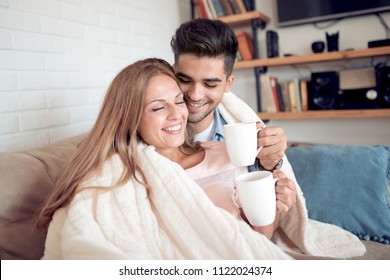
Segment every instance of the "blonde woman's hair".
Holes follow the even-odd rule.
[[[141,140],[137,134],[144,105],[144,95],[150,80],[154,77],[160,75],[166,75],[177,81],[173,68],[163,59],[151,58],[135,62],[122,70],[113,80],[107,91],[100,111],[96,121],[91,131],[80,144],[76,153],[64,170],[60,173],[52,191],[40,210],[35,221],[35,228],[42,231],[46,230],[56,210],[69,204],[73,198],[80,183],[102,167],[105,161],[114,154],[118,154],[124,166],[124,171],[120,179],[115,185],[124,183],[133,177],[140,182],[145,182],[144,178],[136,178],[137,171],[143,176],[137,165],[138,156],[136,146]],[[185,153],[189,154],[200,149],[199,145],[190,142],[186,134],[186,140],[181,148]]]

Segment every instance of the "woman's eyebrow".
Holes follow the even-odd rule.
[[[148,105],[154,102],[166,102],[166,100],[164,99],[154,99],[149,102],[145,104]],[[180,96],[184,94],[181,92],[180,92],[175,96],[175,100],[176,99]]]

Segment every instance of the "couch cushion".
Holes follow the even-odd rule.
[[[77,143],[81,140],[82,136],[79,136],[38,148],[22,152],[10,153],[0,153],[0,193],[2,194],[0,198],[0,259],[39,259],[43,255],[45,235],[33,232],[32,227],[33,221],[33,217],[37,208],[41,205],[45,197],[52,187],[57,174],[60,169],[64,164],[73,155],[77,148]]]
[[[386,146],[332,146],[318,145],[320,146],[296,147],[290,147],[286,153],[306,199],[309,217],[316,220],[337,225],[355,234],[363,239],[377,241],[388,244],[390,237],[390,216],[388,187],[390,151],[390,147]]]

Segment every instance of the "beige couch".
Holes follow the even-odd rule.
[[[43,255],[45,236],[32,231],[32,226],[33,215],[51,188],[54,180],[58,171],[68,159],[72,156],[81,137],[79,136],[42,147],[21,152],[9,153],[0,153],[0,259],[38,259]],[[367,254],[359,259],[390,259],[390,246],[381,244],[376,242],[369,241],[364,242],[368,250]]]

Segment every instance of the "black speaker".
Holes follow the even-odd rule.
[[[381,108],[390,108],[390,66],[382,66],[375,69],[377,70],[377,74],[378,92],[380,93],[381,99]]]
[[[313,72],[311,75],[311,80],[308,93],[308,106],[309,110],[328,110],[337,109],[338,103],[339,77],[337,72],[333,71],[327,72]]]
[[[274,31],[270,30],[266,32],[266,36],[267,52],[267,57],[270,58],[275,57],[279,57],[279,53],[278,34]]]

